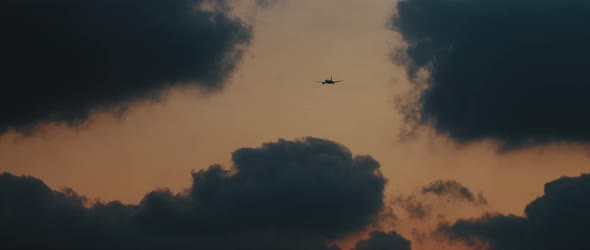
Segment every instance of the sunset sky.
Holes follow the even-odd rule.
[[[166,247],[211,247],[221,241],[243,242],[245,248],[325,249],[328,245],[345,249],[410,249],[403,241],[411,241],[411,249],[475,249],[482,244],[488,249],[590,249],[590,242],[580,228],[590,223],[590,177],[581,174],[590,171],[590,115],[590,82],[587,77],[590,36],[590,4],[576,1],[410,0],[319,0],[217,1],[162,0],[92,1],[84,5],[75,0],[10,0],[1,4],[11,13],[0,19],[6,38],[0,44],[8,54],[2,84],[3,116],[0,120],[0,174],[0,210],[0,217],[11,221],[0,232],[16,229],[8,237],[23,239],[29,237],[77,248],[79,239],[98,247],[104,246],[90,233],[76,236],[63,229],[65,235],[41,236],[46,225],[60,228],[61,213],[32,206],[22,213],[9,214],[27,205],[10,197],[37,199],[25,186],[29,176],[39,179],[58,194],[65,186],[90,200],[81,211],[96,213],[95,199],[105,204],[117,200],[139,211],[132,218],[155,217],[141,222],[182,243]],[[166,213],[149,214],[150,192],[170,188],[172,198],[192,200],[206,207],[187,218],[166,219]],[[116,225],[117,234],[123,247],[134,239],[158,240],[134,231],[130,225]],[[258,191],[276,188],[278,194],[257,196],[240,190],[251,190],[249,185],[260,185]],[[218,177],[222,187],[203,188],[217,199],[198,195],[199,185],[207,186]],[[564,176],[563,183],[550,196],[545,184]],[[265,203],[268,196],[284,200],[284,211]],[[344,81],[330,86],[316,83],[331,76]],[[335,207],[351,207],[334,220],[329,216]],[[386,181],[382,198],[370,198],[379,194],[379,171]],[[282,183],[273,181],[274,176],[302,176]],[[230,174],[217,176],[213,164],[220,164]],[[4,241],[7,246],[27,248],[21,241]],[[193,231],[182,231],[195,221],[204,223]],[[238,222],[209,219],[213,216],[224,217],[224,213]],[[372,172],[374,162],[358,156],[369,156],[378,162],[378,171]],[[313,170],[290,169],[292,165],[313,166]],[[413,105],[415,112],[399,111],[403,105]],[[334,146],[339,144],[349,149],[353,158]],[[226,206],[221,204],[226,200],[245,199]],[[567,228],[567,236],[549,233]],[[297,224],[298,215],[310,223]],[[409,126],[415,134],[403,137]],[[317,186],[319,195],[309,198]],[[196,235],[196,244],[186,234]]]

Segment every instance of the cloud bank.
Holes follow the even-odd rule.
[[[461,144],[490,139],[496,141],[502,150],[510,150],[551,143],[590,143],[590,117],[584,114],[590,105],[590,81],[587,75],[590,53],[590,3],[586,1],[566,0],[537,1],[533,0],[479,0],[475,1],[457,0],[406,0],[398,2],[396,13],[391,20],[391,29],[399,34],[408,46],[397,51],[394,56],[395,62],[404,67],[417,88],[404,97],[400,109],[410,127],[430,126],[439,134],[447,135]]]
[[[257,148],[242,148],[232,153],[233,166],[229,170],[217,165],[192,173],[193,185],[181,193],[173,193],[167,189],[150,191],[138,205],[125,205],[118,201],[89,203],[87,199],[70,189],[59,191],[52,190],[40,180],[32,177],[20,177],[5,173],[0,176],[0,224],[0,241],[5,248],[33,248],[37,249],[74,248],[113,249],[117,248],[186,249],[191,248],[248,249],[338,249],[328,246],[328,242],[362,230],[376,222],[383,207],[383,194],[386,180],[379,171],[379,163],[369,156],[353,156],[350,151],[340,144],[316,138],[307,138],[294,141],[281,140],[265,144]],[[383,240],[398,241],[399,236],[393,235],[387,236],[374,235],[370,242]]]
[[[437,231],[446,235],[451,239],[463,241],[472,246],[482,248],[510,250],[515,249],[590,249],[590,238],[588,238],[588,225],[590,225],[590,174],[583,174],[578,177],[564,177],[545,184],[544,195],[529,203],[525,209],[526,216],[522,217],[514,215],[488,214],[476,219],[462,219],[452,224],[442,224]]]
[[[0,133],[13,129],[24,133],[44,123],[63,122],[72,125],[86,121],[92,111],[121,112],[128,103],[140,100],[153,100],[159,98],[168,88],[183,85],[195,86],[207,90],[217,90],[222,88],[225,80],[236,66],[252,37],[252,28],[241,20],[230,16],[226,1],[212,0],[64,0],[48,1],[26,0],[8,0],[0,3],[3,13],[0,17],[0,28],[4,32],[0,43],[3,72],[0,76],[0,99],[4,100],[0,112]]]

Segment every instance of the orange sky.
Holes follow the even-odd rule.
[[[384,175],[389,179],[388,190],[392,195],[407,194],[436,179],[455,179],[476,192],[482,191],[488,198],[489,206],[483,210],[522,214],[525,205],[542,193],[544,183],[564,175],[577,175],[590,169],[588,152],[581,148],[553,146],[498,156],[487,142],[457,150],[442,138],[426,134],[412,142],[400,143],[396,139],[401,120],[395,109],[394,98],[408,87],[403,71],[389,61],[389,51],[399,45],[394,34],[387,29],[386,23],[395,5],[395,1],[321,0],[280,1],[269,9],[257,10],[254,40],[245,57],[224,91],[206,97],[195,90],[173,90],[163,103],[137,104],[120,120],[105,114],[97,114],[87,127],[76,129],[48,125],[41,134],[31,137],[8,134],[0,137],[0,171],[36,176],[55,189],[67,186],[89,197],[135,203],[147,192],[157,187],[169,187],[176,191],[190,185],[190,170],[204,169],[215,162],[230,166],[230,153],[241,147],[253,147],[279,138],[292,139],[305,136],[326,138],[343,144],[356,154],[370,154],[381,163]],[[410,239],[411,222],[401,218],[398,227],[401,234]],[[314,82],[331,76],[345,81],[335,85],[322,85]],[[476,217],[483,209],[476,209],[466,214]],[[455,209],[441,206],[440,210],[449,213]],[[450,218],[459,217],[450,213]]]

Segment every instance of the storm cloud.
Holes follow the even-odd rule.
[[[590,143],[590,117],[586,115],[590,102],[590,82],[588,75],[590,52],[590,2],[573,0],[549,0],[545,1],[523,0],[406,0],[398,2],[396,12],[391,20],[391,29],[399,34],[407,46],[396,51],[394,61],[405,68],[416,89],[402,98],[400,108],[410,129],[430,125],[437,133],[448,136],[461,144],[490,139],[496,141],[500,149],[506,151],[551,143]]]
[[[439,227],[439,231],[452,239],[464,241],[472,246],[506,250],[515,249],[590,249],[590,238],[588,238],[588,225],[590,225],[590,174],[583,174],[578,177],[564,177],[545,184],[544,195],[531,202],[525,209],[525,217],[513,215],[487,214],[477,219],[462,219],[452,224],[444,224]]]
[[[92,111],[103,111],[119,113],[130,103],[141,100],[157,100],[169,88],[177,86],[194,86],[207,91],[219,90],[239,61],[252,36],[252,27],[241,20],[230,15],[227,2],[218,0],[62,0],[48,1],[26,0],[8,0],[1,3],[0,29],[4,32],[0,41],[2,72],[0,76],[0,99],[4,100],[0,112],[0,133],[10,130],[29,131],[44,123],[61,122],[72,125],[86,121]]]
[[[52,190],[40,180],[32,177],[19,177],[6,173],[0,176],[0,240],[5,247],[46,249],[72,247],[77,248],[90,247],[98,249],[139,247],[163,248],[278,249],[329,249],[328,242],[362,230],[376,222],[383,207],[383,194],[386,181],[379,171],[379,163],[369,156],[354,156],[343,145],[313,137],[294,141],[281,140],[265,144],[257,148],[243,148],[233,152],[233,165],[230,170],[217,165],[192,173],[193,185],[178,194],[165,189],[153,191],[147,194],[138,205],[125,205],[117,201],[91,204],[83,197],[68,189],[61,191]]]

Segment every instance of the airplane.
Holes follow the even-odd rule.
[[[336,81],[332,80],[332,75],[330,79],[327,79],[323,81],[316,81],[316,82],[324,84],[334,84],[338,82],[342,82],[344,80],[338,80]]]

